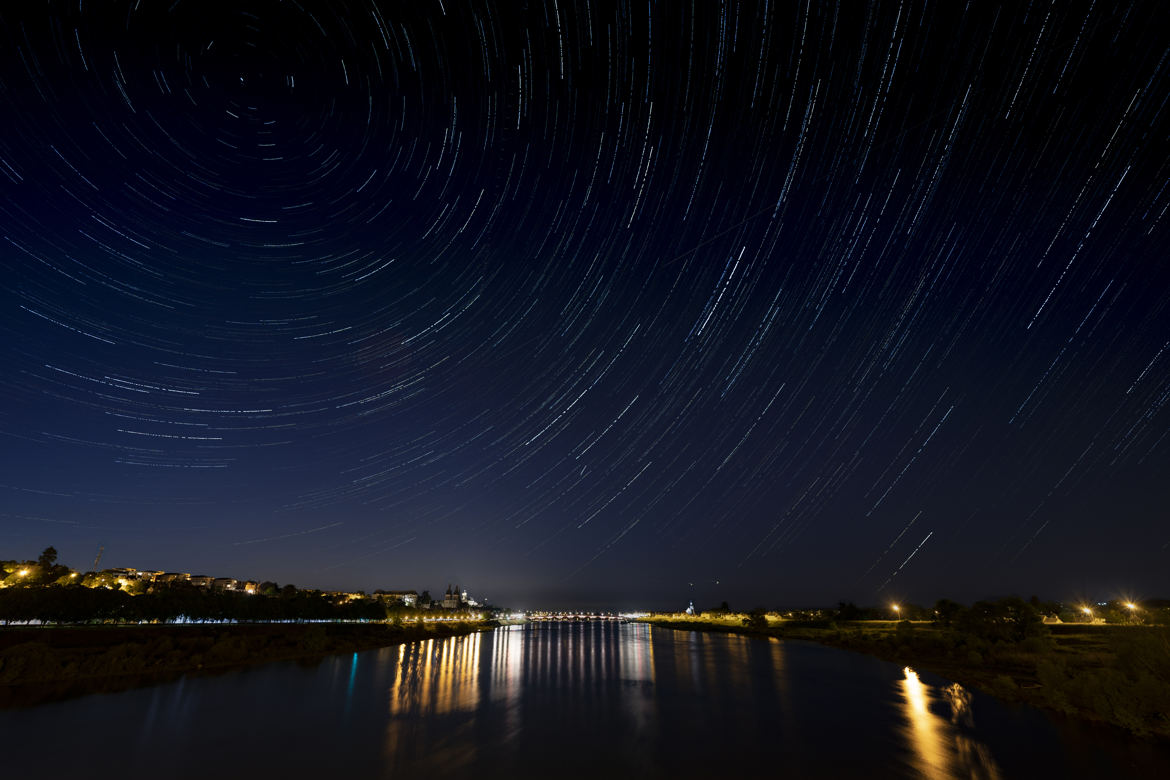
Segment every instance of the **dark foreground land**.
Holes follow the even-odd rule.
[[[864,621],[848,622],[780,620],[769,618],[764,624],[745,616],[729,615],[717,617],[657,616],[645,619],[651,624],[674,629],[738,633],[752,636],[807,640],[877,656],[885,660],[912,665],[988,693],[1004,701],[1022,703],[1071,716],[1110,724],[1140,736],[1170,743],[1170,628],[1159,626],[1094,625],[1079,624],[1057,625],[1018,641],[994,640],[925,622]]]
[[[91,693],[121,690],[167,681],[188,673],[210,673],[276,661],[316,662],[327,655],[360,651],[403,643],[465,635],[494,624],[488,621],[440,623],[352,623],[185,625],[125,625],[0,628],[0,708],[25,706]]]

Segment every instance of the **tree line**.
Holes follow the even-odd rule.
[[[938,627],[957,630],[978,635],[987,634],[992,639],[1019,639],[1036,633],[1030,626],[1041,624],[1045,618],[1057,618],[1063,625],[1101,621],[1108,624],[1127,625],[1170,625],[1170,599],[1148,599],[1140,605],[1118,600],[1084,606],[1041,600],[1036,595],[1027,600],[1013,596],[999,599],[978,601],[969,606],[949,599],[940,599],[931,607],[911,603],[860,607],[850,601],[840,601],[836,607],[774,612],[759,606],[747,612],[733,609],[725,600],[717,607],[695,612],[696,616],[705,615],[716,618],[743,615],[743,623],[752,628],[765,628],[767,615],[819,625],[872,621],[929,621]]]
[[[247,622],[302,621],[401,620],[417,616],[417,610],[375,599],[340,600],[320,592],[301,590],[290,584],[261,583],[259,595],[197,587],[183,581],[155,585],[144,581],[124,581],[112,572],[78,572],[57,562],[57,550],[48,546],[35,561],[0,560],[0,622],[7,624],[39,621],[48,624],[127,622],[228,621]]]
[[[322,594],[293,590],[274,597],[253,596],[248,594],[199,588],[179,582],[135,595],[116,589],[67,586],[8,588],[0,591],[0,620],[7,624],[35,621],[60,624],[73,623],[215,621],[257,622],[335,620],[385,620],[388,616],[387,606],[376,600],[357,600],[339,604]]]

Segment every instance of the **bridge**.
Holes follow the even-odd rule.
[[[584,612],[532,612],[525,615],[530,622],[615,622],[620,623],[629,622],[629,616],[616,613]]]

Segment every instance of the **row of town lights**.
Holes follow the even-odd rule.
[[[1125,602],[1123,606],[1132,612],[1136,611],[1137,605],[1132,602]],[[1092,611],[1090,607],[1086,606],[1082,606],[1081,611],[1088,616],[1092,617]],[[896,615],[900,615],[900,605],[895,603],[890,606]],[[18,571],[18,576],[23,577],[28,574],[28,569],[22,569]],[[119,580],[119,584],[125,584],[125,580]],[[76,576],[75,572],[70,576]]]
[[[1122,605],[1132,612],[1138,608],[1136,604],[1132,602],[1126,602]],[[1092,615],[1092,610],[1089,606],[1085,606],[1080,609],[1087,615]]]
[[[1138,608],[1136,604],[1132,602],[1126,602],[1122,605],[1133,613]],[[1082,606],[1081,611],[1088,616],[1092,617],[1092,611],[1090,607],[1086,606]],[[891,607],[896,616],[900,614],[900,605],[895,603],[891,605]]]

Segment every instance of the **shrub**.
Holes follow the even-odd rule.
[[[748,613],[742,620],[744,626],[753,630],[762,630],[767,628],[767,622],[766,613],[763,608],[757,608]]]
[[[1018,686],[1014,680],[1009,676],[1005,674],[1001,674],[996,676],[992,684],[992,694],[1007,699],[1014,698],[1018,691]]]
[[[1019,642],[1029,637],[1043,635],[1046,631],[1039,614],[1033,606],[1015,596],[994,601],[981,601],[956,616],[955,624],[962,632],[989,642]]]
[[[1048,658],[1043,658],[1036,663],[1036,672],[1043,695],[1048,705],[1059,711],[1066,712],[1071,712],[1073,708],[1069,699],[1070,681],[1063,665]]]
[[[1019,649],[1028,653],[1041,654],[1049,651],[1052,646],[1052,640],[1047,636],[1032,636],[1023,640],[1019,645]]]
[[[908,620],[902,620],[896,625],[895,632],[895,638],[901,643],[912,641],[914,634],[914,625]]]

